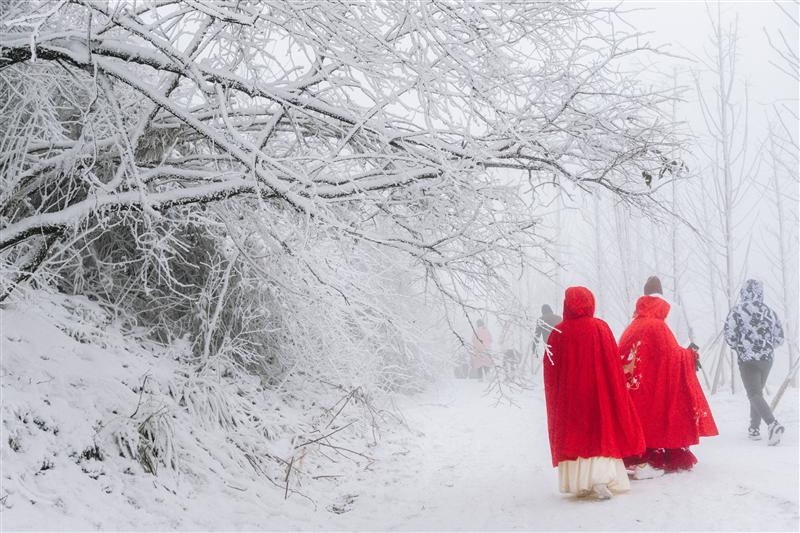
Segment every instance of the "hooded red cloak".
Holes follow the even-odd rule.
[[[585,287],[571,287],[566,290],[563,311],[563,319],[549,335],[548,342],[550,354],[545,356],[543,365],[549,436],[553,467],[560,462],[579,458],[604,457],[620,458],[640,454],[646,449],[640,423],[626,388],[624,373],[620,367],[617,346],[613,335],[606,322],[593,317],[595,304],[593,294]]]
[[[655,296],[643,296],[638,299],[633,321],[623,333],[618,347],[625,366],[630,395],[636,405],[648,448],[682,448],[697,444],[700,436],[713,436],[718,434],[714,419],[695,372],[695,353],[691,350],[680,346],[665,321],[671,306],[662,298]]]

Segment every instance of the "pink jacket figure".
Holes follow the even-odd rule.
[[[476,329],[472,341],[472,357],[471,361],[472,367],[476,369],[493,366],[489,353],[491,349],[492,337],[488,329],[481,320],[476,321]]]

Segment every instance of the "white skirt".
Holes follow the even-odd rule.
[[[591,491],[595,484],[605,484],[612,490],[618,492],[630,490],[630,484],[623,461],[617,458],[601,457],[593,457],[591,458],[579,458],[574,461],[562,461],[558,465],[560,492],[565,493],[577,493],[585,491]]]

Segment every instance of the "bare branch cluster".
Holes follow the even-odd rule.
[[[209,0],[114,3],[92,0],[12,2],[0,13],[0,251],[3,299],[38,269],[37,279],[129,309],[165,343],[187,333],[201,365],[223,352],[246,367],[258,352],[287,372],[311,352],[316,365],[342,352],[372,354],[364,365],[381,365],[387,376],[421,354],[413,339],[420,299],[434,291],[437,305],[467,305],[471,292],[489,294],[506,289],[499,273],[518,268],[533,249],[547,246],[536,230],[537,188],[570,182],[579,188],[603,187],[624,201],[647,207],[652,199],[642,175],[662,173],[678,143],[662,108],[670,95],[641,85],[623,63],[631,54],[656,52],[614,27],[615,9],[574,3],[230,1]]]

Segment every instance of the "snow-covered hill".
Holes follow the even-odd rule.
[[[331,490],[339,478],[363,471],[387,448],[375,449],[382,431],[401,426],[390,412],[379,410],[379,399],[366,400],[361,391],[330,386],[308,376],[281,383],[262,382],[262,378],[237,373],[235,381],[221,366],[197,375],[187,371],[188,348],[179,342],[169,348],[147,341],[141,331],[124,329],[96,305],[86,299],[51,295],[30,299],[28,304],[0,310],[2,393],[0,530],[48,530],[125,529],[130,530],[264,528],[300,528],[316,508],[326,517],[339,509],[338,491]],[[319,444],[303,444],[334,432]],[[286,473],[292,463],[287,489]]]

